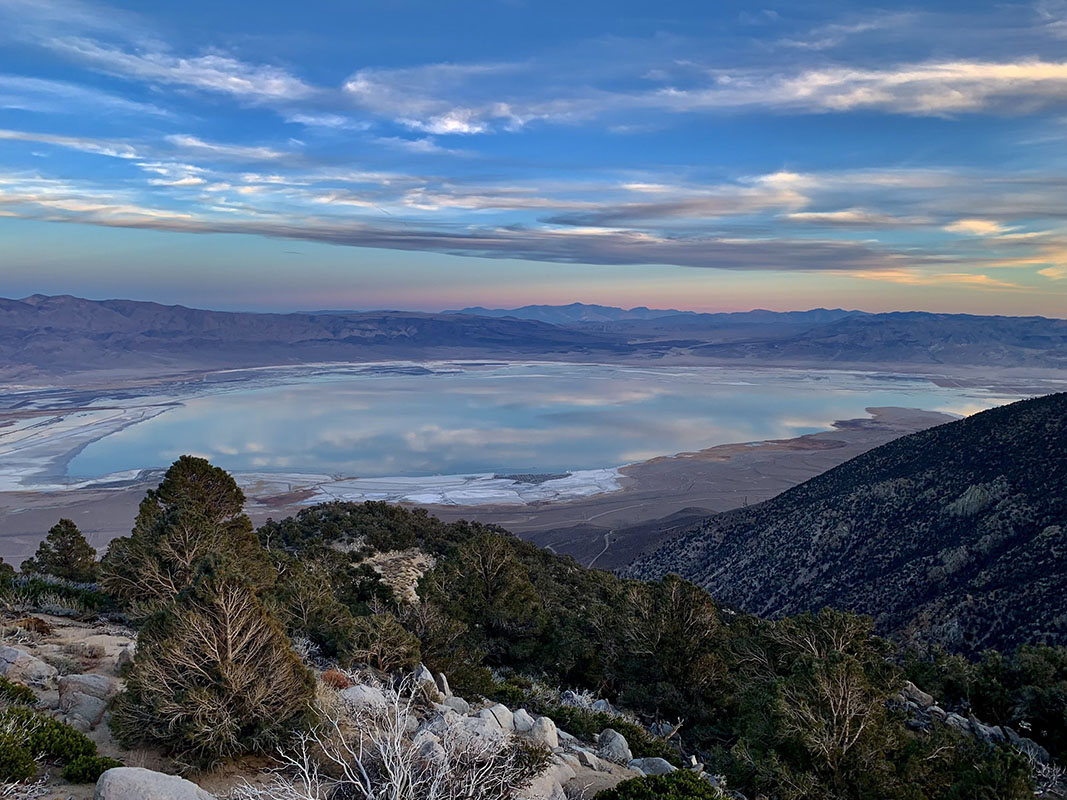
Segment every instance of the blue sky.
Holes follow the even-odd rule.
[[[719,310],[825,306],[1067,316],[1067,2],[881,4],[799,2],[761,7],[749,3],[476,1],[94,3],[63,0],[0,0],[0,296],[38,292],[129,297],[220,308],[438,308],[577,301]]]

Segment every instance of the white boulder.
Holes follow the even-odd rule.
[[[195,784],[177,776],[165,774],[142,768],[120,767],[105,771],[97,781],[93,800],[215,800],[214,796],[205,791]]]

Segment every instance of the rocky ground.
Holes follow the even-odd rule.
[[[268,786],[273,776],[270,760],[251,759],[210,772],[174,777],[175,766],[160,753],[145,749],[133,751],[124,749],[110,736],[108,703],[123,689],[122,667],[132,659],[137,644],[133,631],[101,622],[83,622],[40,613],[21,617],[9,616],[0,629],[0,675],[34,689],[41,710],[87,734],[98,744],[99,754],[119,759],[128,766],[105,772],[95,786],[71,784],[59,777],[59,769],[43,769],[35,797],[53,800],[135,800],[196,800],[251,796],[240,794],[242,787]],[[546,770],[520,792],[521,800],[560,800],[589,797],[628,778],[672,771],[676,768],[661,758],[634,759],[624,736],[610,728],[585,741],[560,730],[550,718],[490,702],[472,703],[452,693],[445,675],[432,675],[422,666],[406,683],[421,700],[410,707],[410,740],[429,752],[458,737],[488,743],[519,740],[546,748],[551,756]],[[328,681],[320,681],[320,702],[354,717],[403,706],[403,699],[382,676],[333,671]],[[611,710],[605,701],[597,701],[596,710]]]

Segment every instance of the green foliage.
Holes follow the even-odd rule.
[[[94,582],[96,575],[96,553],[72,520],[63,518],[51,528],[46,538],[39,546],[34,556],[21,564],[21,571],[25,573],[42,573],[73,582],[86,583]]]
[[[149,491],[141,503],[131,536],[113,540],[101,564],[100,586],[127,607],[148,612],[159,609],[189,586],[208,557],[230,560],[239,569],[248,585],[257,591],[274,583],[274,570],[254,534],[250,520],[243,512],[244,495],[228,473],[200,458],[182,456],[171,466],[157,489]]]
[[[13,566],[4,562],[4,558],[0,557],[0,586],[11,581],[16,574]]]
[[[144,743],[163,747],[182,763],[207,767],[229,757],[272,750],[294,730],[306,725],[315,680],[292,651],[285,633],[245,579],[243,565],[207,558],[190,585],[146,622],[138,637],[138,648],[125,693],[116,700],[111,723],[116,734],[125,744]]]
[[[383,502],[369,501],[361,504],[341,502],[326,503],[303,509],[297,515],[278,522],[269,519],[257,532],[264,547],[292,552],[300,552],[317,546],[345,545],[358,554],[408,549],[417,545],[425,546],[431,540],[444,534],[446,526],[422,509],[409,510]]]
[[[420,662],[419,641],[400,624],[396,617],[388,613],[379,613],[371,616],[356,618],[353,624],[353,638],[348,656],[355,662],[369,665],[384,672],[412,669]]]
[[[33,756],[63,763],[67,763],[79,757],[96,755],[96,744],[83,734],[69,726],[43,714],[23,706],[12,706],[0,713],[0,731],[12,736]]]
[[[32,754],[18,738],[10,733],[0,731],[0,782],[16,782],[25,780],[34,776],[37,770],[37,766]]]
[[[110,769],[124,766],[121,761],[109,757],[99,756],[81,756],[68,763],[62,773],[62,777],[71,783],[79,784],[90,783],[95,783],[102,773]]]
[[[20,683],[12,681],[4,676],[0,676],[0,703],[9,703],[15,705],[33,706],[37,704],[38,700],[34,692],[28,687]]]
[[[1010,655],[988,650],[976,662],[935,649],[923,658],[911,651],[904,656],[904,668],[911,680],[931,693],[947,708],[973,712],[978,718],[991,724],[1010,726],[1046,747],[1053,756],[1067,756],[1067,646],[1023,645]]]
[[[114,603],[111,597],[99,591],[48,576],[32,575],[15,575],[9,580],[0,579],[0,606],[18,607],[22,612],[32,609],[60,614],[75,615],[103,613],[114,609]]]
[[[590,741],[608,727],[624,735],[635,758],[660,757],[677,766],[682,766],[682,760],[677,749],[663,739],[652,734],[643,727],[613,714],[546,701],[541,693],[532,690],[529,682],[514,678],[496,686],[491,694],[492,698],[512,708],[524,708],[533,714],[550,717],[559,728],[577,737]]]
[[[680,770],[666,775],[641,777],[627,780],[620,783],[614,788],[598,792],[593,800],[716,800],[724,797],[723,793],[706,780],[691,772],[684,770]]]
[[[444,672],[460,695],[490,696],[554,719],[562,730],[587,738],[609,726],[625,735],[636,757],[661,757],[678,764],[682,753],[699,753],[714,771],[726,773],[731,786],[752,797],[762,794],[775,800],[953,800],[1001,793],[1012,800],[1029,780],[1011,755],[962,741],[953,733],[914,734],[886,705],[905,679],[887,660],[888,646],[874,636],[870,619],[829,611],[772,622],[722,612],[703,590],[673,575],[654,583],[627,581],[541,549],[494,527],[462,522],[445,524],[423,514],[377,504],[331,503],[259,530],[279,567],[278,601],[290,609],[318,596],[301,573],[339,575],[377,549],[416,546],[435,556],[437,564],[418,581],[419,604],[395,607],[395,613],[356,618],[362,659],[387,669],[420,656],[430,669]],[[641,719],[681,720],[680,732],[668,742],[649,734],[643,726],[601,713],[563,706],[519,679],[494,685],[488,669],[535,677],[545,683],[586,688],[635,712]],[[277,551],[302,564],[290,575]],[[400,625],[414,638],[399,637]]]

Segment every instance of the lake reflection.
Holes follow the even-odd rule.
[[[558,472],[605,467],[726,443],[790,437],[825,429],[835,420],[862,417],[869,406],[903,406],[965,414],[1013,400],[978,390],[941,388],[921,379],[853,373],[709,368],[631,368],[561,364],[518,364],[482,366],[438,365],[409,374],[364,366],[300,374],[258,372],[239,383],[205,388],[206,394],[184,397],[175,409],[90,444],[68,465],[71,477],[94,478],[121,470],[165,466],[183,453],[197,453],[230,470],[308,472],[364,477],[478,473]]]

